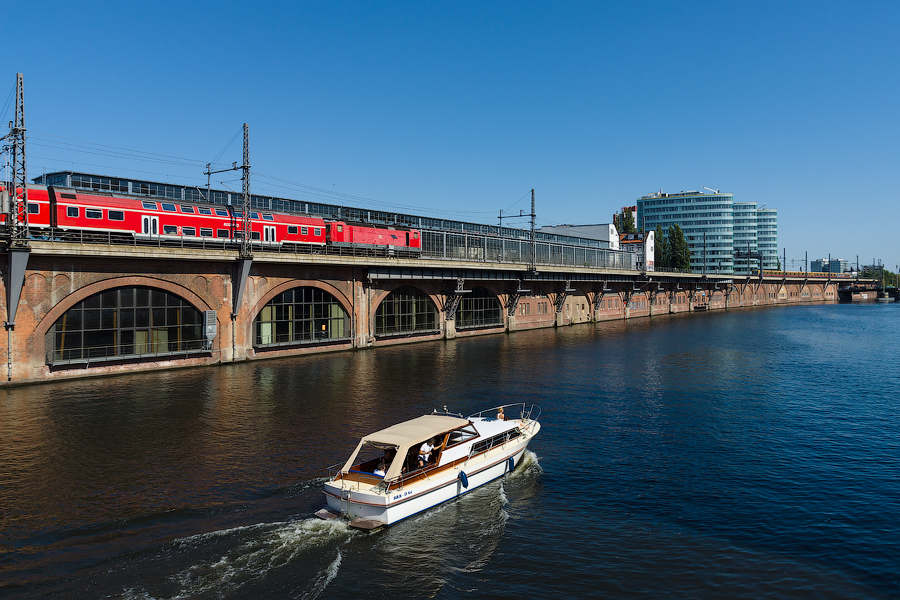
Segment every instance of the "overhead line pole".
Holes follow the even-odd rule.
[[[24,117],[24,75],[17,72],[15,121],[10,123],[10,132],[6,138],[10,138],[12,143],[12,174],[9,191],[9,210],[7,217],[9,236],[8,249],[8,271],[6,284],[7,298],[7,318],[4,324],[8,334],[7,347],[7,380],[12,381],[13,330],[19,302],[24,283],[29,254],[31,250],[29,243],[28,212],[28,194],[25,145],[26,139]]]
[[[536,272],[536,245],[535,222],[536,215],[535,208],[535,192],[533,188],[531,191],[531,215],[530,213],[531,221],[531,265],[530,267],[532,272]]]

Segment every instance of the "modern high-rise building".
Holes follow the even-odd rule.
[[[667,235],[670,225],[679,224],[690,250],[691,271],[699,273],[733,272],[733,256],[733,194],[704,194],[698,191],[667,193],[660,191],[638,199],[638,231],[655,230],[659,225]]]
[[[734,223],[733,227],[734,273],[738,275],[747,275],[759,268],[759,263],[757,227],[757,218],[758,206],[756,202],[735,202],[733,210]]]
[[[785,266],[780,264],[778,256],[777,215],[777,209],[761,209],[757,211],[757,243],[759,251],[762,257],[763,267],[764,270],[785,270]]]
[[[732,273],[744,275],[759,268],[761,261],[763,270],[778,268],[777,209],[759,209],[756,202],[734,202],[733,194],[716,192],[705,194],[698,191],[667,193],[661,191],[640,198],[637,202],[637,227],[639,231],[655,230],[659,225],[667,235],[670,226],[678,224],[683,232],[691,253],[691,270],[696,273]],[[747,260],[748,248],[750,257],[749,267]]]

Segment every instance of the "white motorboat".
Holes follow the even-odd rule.
[[[540,408],[522,403],[486,410],[464,418],[446,411],[423,416],[395,425],[363,437],[346,463],[332,467],[335,471],[323,486],[329,511],[319,511],[319,517],[330,518],[338,515],[351,519],[351,525],[369,529],[392,524],[434,506],[455,498],[513,470],[523,457],[528,444],[540,429]]]

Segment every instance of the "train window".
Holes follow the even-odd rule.
[[[256,212],[251,212],[251,218],[254,219],[259,219],[259,214]]]
[[[308,227],[301,227],[301,235],[308,235]]]
[[[217,237],[220,238],[228,238],[230,237],[228,229],[217,229]]]
[[[176,235],[177,233],[177,226],[171,225],[164,225],[163,228],[163,234],[170,235]]]
[[[211,228],[201,228],[200,231],[200,236],[203,237],[211,237],[213,236],[213,232]]]
[[[144,209],[157,210],[157,202],[142,201],[142,206]]]
[[[338,226],[337,224],[337,232],[340,233],[343,231],[343,226],[339,224]]]
[[[194,214],[194,207],[192,206],[181,205],[181,210],[183,213]]]
[[[192,227],[182,227],[182,231],[183,235],[188,236],[195,236],[196,234],[196,228]]]
[[[79,217],[80,208],[76,207],[67,207],[66,210],[66,216],[68,217],[75,218]]]
[[[243,218],[243,214],[242,211],[233,211],[234,216],[238,219],[242,219]]]
[[[289,235],[296,235],[298,231],[298,227],[296,226],[288,226],[287,230]]]
[[[102,210],[92,209],[85,209],[85,216],[90,219],[102,219]]]
[[[413,239],[419,239],[419,233],[417,230],[413,235]]]
[[[261,236],[260,232],[256,231],[252,231],[251,234],[251,239],[257,241],[261,240]]]
[[[270,221],[274,221],[274,216],[271,214],[263,214],[263,219],[266,220]]]
[[[28,213],[31,214],[37,214],[40,212],[40,208],[38,204],[34,203],[28,203]]]
[[[211,209],[202,207],[201,206],[198,210],[199,214],[204,215],[211,215],[212,213]]]
[[[314,236],[321,236],[322,232],[321,228],[317,228],[319,227],[315,228],[314,229]]]
[[[177,210],[175,205],[170,203],[161,203],[162,210],[172,212],[176,212]]]
[[[76,199],[76,195],[74,194],[68,194],[65,193],[61,194],[61,197],[65,199]]]
[[[116,210],[108,210],[108,219],[116,221],[124,221],[124,212]]]
[[[223,209],[216,209],[215,212],[217,216],[226,217],[228,217],[228,211]]]

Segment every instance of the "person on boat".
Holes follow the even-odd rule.
[[[373,472],[377,476],[384,477],[386,470],[386,465],[385,460],[383,457]]]
[[[431,453],[434,449],[434,447],[431,443],[432,440],[426,440],[421,446],[419,451],[418,458],[418,462],[419,468],[423,468],[427,465],[430,458]]]
[[[501,407],[498,410],[497,419],[503,421],[507,420],[507,418],[505,414],[504,413],[504,409],[505,408]]]

